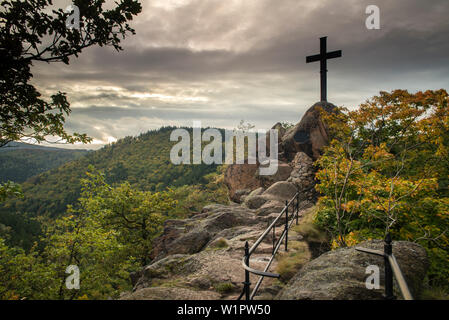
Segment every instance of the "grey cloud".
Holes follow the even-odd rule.
[[[319,84],[318,64],[305,64],[305,56],[319,52],[319,36],[328,35],[328,50],[343,49],[343,57],[329,62],[329,98],[335,104],[353,107],[381,90],[400,88],[412,90],[448,88],[449,82],[449,42],[447,38],[449,31],[449,3],[445,0],[424,1],[420,0],[341,0],[306,1],[290,0],[225,1],[219,0],[193,0],[170,9],[165,1],[144,1],[144,10],[133,23],[137,35],[129,38],[123,43],[124,51],[118,53],[110,48],[89,48],[68,66],[37,64],[34,73],[39,87],[52,92],[64,87],[75,107],[68,123],[79,131],[90,131],[100,138],[107,131],[89,129],[97,122],[127,120],[124,126],[117,125],[107,134],[119,137],[146,127],[144,119],[151,119],[151,125],[178,123],[188,125],[191,119],[207,121],[213,126],[234,126],[242,117],[264,128],[279,120],[297,121],[306,108],[318,100]],[[206,97],[208,102],[183,102],[173,103],[156,99],[134,99],[134,93],[154,93],[173,96]],[[381,30],[367,30],[365,26],[365,7],[370,4],[379,5],[381,12]],[[102,89],[108,85],[121,89],[119,93]],[[89,87],[85,92],[73,88],[79,84]]]

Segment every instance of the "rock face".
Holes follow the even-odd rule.
[[[258,166],[255,164],[233,164],[228,166],[225,172],[224,178],[224,182],[229,190],[229,195],[232,201],[240,203],[241,194],[238,194],[237,191],[246,189],[253,190],[262,186],[261,182],[258,178],[257,171],[258,173]]]
[[[313,160],[303,152],[298,152],[291,163],[293,167],[291,174],[287,181],[293,183],[297,188],[300,194],[301,200],[305,200],[314,201],[318,195],[314,189],[310,190],[316,184],[315,177],[315,173],[316,171],[313,165]]]
[[[284,181],[288,179],[289,178],[292,171],[292,167],[287,163],[280,161],[278,163],[278,169],[275,175],[262,175],[258,176],[259,180],[261,181],[261,185],[265,188],[269,187],[273,184],[280,181]]]
[[[244,271],[241,264],[245,242],[253,243],[262,233],[266,227],[267,222],[263,217],[259,217],[254,211],[240,205],[209,205],[204,208],[202,213],[190,219],[167,221],[164,232],[155,242],[155,246],[152,253],[154,257],[152,263],[132,275],[133,291],[122,295],[120,299],[184,299],[236,299],[241,292],[244,279]],[[258,269],[263,269],[272,250],[271,238],[267,238],[251,257],[251,266]],[[266,279],[262,285],[261,292],[273,284],[273,279]],[[282,232],[282,228],[277,228],[277,237]],[[251,281],[257,281],[257,277],[251,275]],[[272,267],[277,267],[274,261]]]
[[[366,299],[383,299],[384,285],[384,265],[382,257],[356,251],[354,246],[327,252],[305,265],[279,294],[276,299],[287,300],[343,300]],[[402,241],[393,242],[393,252],[411,291],[414,296],[418,294],[428,267],[428,260],[425,250],[420,246],[414,243]],[[380,289],[368,290],[365,285],[366,276],[366,267],[370,265],[377,265],[380,270]],[[379,250],[383,250],[383,240],[374,240],[361,243],[357,246]],[[395,287],[396,297],[401,298],[399,291]]]
[[[246,196],[250,194],[251,192],[251,190],[249,189],[237,189],[234,194],[233,201],[237,203],[242,203]]]
[[[273,207],[278,207],[282,204],[285,205],[285,201],[290,199],[296,194],[297,190],[296,186],[292,183],[285,181],[279,181],[270,186],[270,187],[261,194],[248,195],[245,199],[244,204],[247,207],[251,209],[258,209],[269,204]]]
[[[297,190],[297,189],[294,184],[291,183],[286,181],[279,181],[274,184],[267,189],[267,190],[262,193],[262,196],[265,196],[267,199],[278,200],[284,201],[289,200],[296,194]]]
[[[328,142],[328,137],[327,130],[320,116],[320,109],[324,110],[327,112],[336,112],[336,106],[330,103],[318,102],[309,109],[307,111],[299,123],[287,131],[282,138],[282,148],[285,158],[292,160],[297,152],[303,152],[315,161],[318,158],[322,149]]]
[[[279,122],[272,129],[278,130],[278,145],[279,153],[278,158],[279,162],[277,171],[274,175],[264,176],[258,174],[258,168],[259,164],[235,164],[229,165],[225,173],[224,181],[229,190],[231,200],[238,203],[242,203],[242,196],[246,196],[243,190],[253,190],[260,187],[268,188],[275,183],[281,181],[287,181],[295,183],[300,189],[304,189],[313,184],[314,170],[313,163],[319,156],[324,146],[328,144],[328,137],[327,130],[321,118],[320,111],[323,110],[330,113],[336,111],[336,107],[330,103],[318,102],[308,109],[299,123],[286,131]],[[269,144],[270,135],[267,135],[267,152],[269,152]],[[306,196],[313,197],[313,193]]]
[[[150,259],[157,260],[171,254],[192,254],[201,251],[204,247],[214,236],[218,232],[224,229],[245,225],[246,226],[257,223],[256,219],[250,214],[249,209],[235,205],[233,206],[214,205],[203,208],[203,213],[195,216],[193,218],[181,220],[169,220],[165,221],[163,234],[154,241],[153,250],[150,255]]]

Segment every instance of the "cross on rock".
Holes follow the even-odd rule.
[[[327,52],[327,37],[320,37],[320,54],[309,56],[306,57],[306,63],[317,62],[315,61],[320,61],[321,86],[321,101],[327,102],[327,60],[329,59],[338,58],[342,56],[342,51],[340,50],[331,52]]]

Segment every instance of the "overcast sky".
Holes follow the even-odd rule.
[[[131,24],[137,33],[123,41],[124,51],[117,52],[112,48],[90,48],[82,53],[78,59],[72,59],[70,65],[38,63],[33,67],[34,82],[43,93],[49,95],[59,90],[67,93],[72,106],[72,111],[65,128],[88,134],[94,138],[94,148],[128,135],[134,135],[166,125],[179,125],[192,126],[192,121],[201,121],[203,126],[234,128],[242,118],[260,128],[268,129],[279,121],[298,122],[308,107],[319,100],[319,63],[305,64],[305,56],[319,53],[319,37],[328,36],[328,51],[341,49],[344,57],[328,61],[328,100],[336,105],[354,108],[381,90],[406,89],[410,91],[449,88],[449,0],[443,0],[245,0],[142,0],[143,11]],[[380,8],[380,30],[369,30],[365,27],[366,7],[373,4]],[[59,1],[62,8],[68,5],[69,1]]]

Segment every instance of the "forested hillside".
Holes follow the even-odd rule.
[[[134,188],[144,191],[164,191],[167,187],[175,188],[187,185],[192,187],[206,185],[209,181],[204,177],[216,171],[217,167],[213,165],[173,165],[170,161],[170,149],[176,142],[170,142],[170,133],[175,128],[165,127],[158,130],[150,131],[137,137],[127,137],[96,151],[89,152],[83,157],[33,177],[22,184],[24,197],[11,199],[0,205],[0,235],[7,233],[10,245],[19,245],[25,248],[29,248],[40,232],[42,222],[46,220],[52,220],[62,215],[66,210],[68,204],[74,204],[80,195],[81,185],[81,179],[86,178],[87,167],[91,166],[104,173],[106,182],[112,186],[127,181]],[[187,197],[189,192],[180,188],[178,193],[184,193]]]
[[[12,143],[0,149],[0,183],[11,181],[21,183],[33,176],[57,167],[67,162],[80,158],[88,152],[87,150],[75,150],[58,148],[46,147],[21,143]]]

